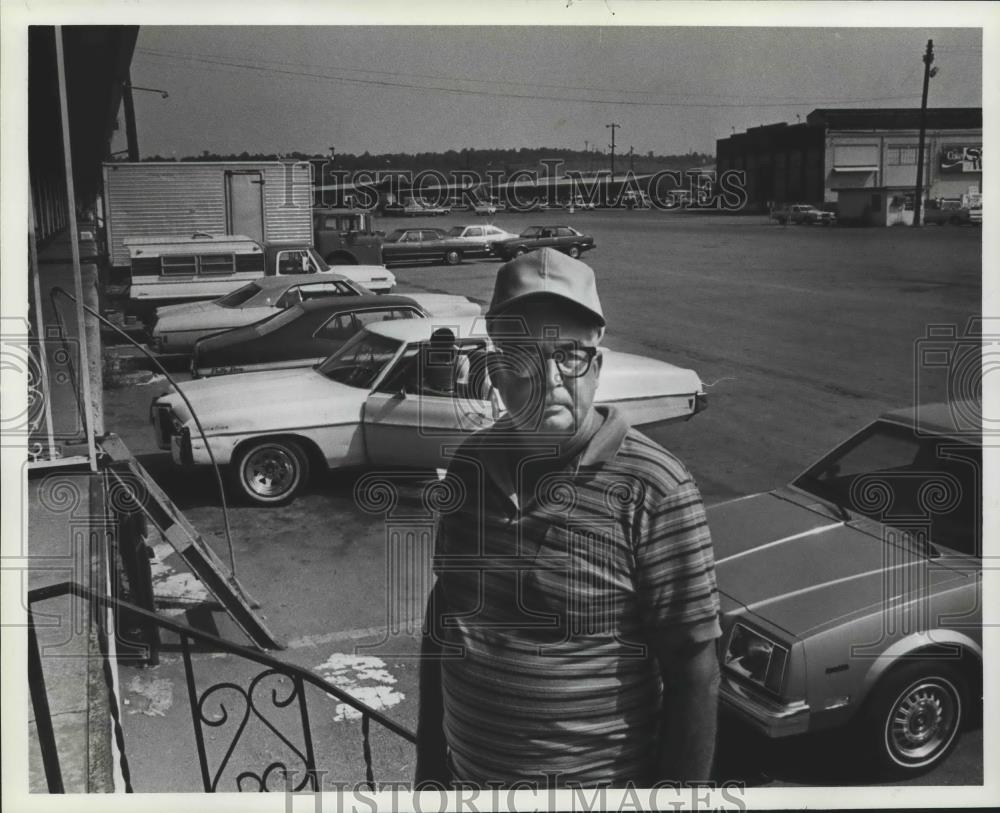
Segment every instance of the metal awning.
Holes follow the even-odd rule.
[[[879,168],[878,165],[856,165],[852,166],[834,166],[832,171],[841,173],[862,172],[877,172]]]

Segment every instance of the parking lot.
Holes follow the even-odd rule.
[[[779,226],[762,217],[672,212],[551,212],[496,215],[496,224],[515,233],[530,224],[568,224],[595,237],[597,248],[582,258],[594,267],[608,323],[607,345],[695,369],[707,387],[710,408],[690,421],[653,432],[653,438],[682,457],[694,474],[708,503],[775,487],[789,480],[834,444],[884,410],[947,397],[947,371],[918,365],[920,342],[931,325],[954,325],[959,333],[981,309],[981,230],[975,227],[865,229]],[[414,626],[418,626],[427,569],[418,566],[407,574],[406,600],[388,594],[387,516],[360,508],[355,496],[356,474],[319,477],[291,506],[263,509],[236,504],[230,508],[239,580],[260,602],[269,626],[288,646],[281,656],[314,669],[362,644],[366,655],[381,659],[390,678],[358,683],[385,700],[384,711],[412,728],[416,724],[417,697]],[[147,420],[148,401],[166,387],[158,382],[106,392],[106,425],[121,436],[224,559],[223,522],[212,473],[178,471],[155,445]],[[461,294],[488,303],[497,263],[468,260],[459,266],[396,266],[397,292],[431,291]],[[723,750],[726,774],[760,784],[849,784],[853,777],[816,770],[816,762],[762,754],[757,765],[730,739]],[[949,763],[918,781],[928,784],[962,784],[982,781],[982,733],[967,732]],[[133,706],[125,721],[135,741],[151,745],[162,737]],[[413,767],[403,753],[383,765],[384,779],[409,779]],[[157,776],[158,754],[140,745],[129,758],[146,763],[136,776]],[[417,223],[444,227],[477,219],[467,212]],[[164,790],[175,786],[177,766],[161,767],[163,784],[135,790]],[[418,221],[385,218],[377,226],[385,231]],[[173,722],[168,710],[158,727],[191,725],[181,714]],[[169,657],[155,673],[175,681]],[[410,492],[401,476],[401,506]]]

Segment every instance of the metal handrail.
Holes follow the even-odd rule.
[[[299,701],[306,753],[297,752],[306,764],[306,778],[302,785],[310,784],[318,791],[318,780],[312,748],[312,737],[303,689],[305,684],[309,684],[361,713],[362,743],[366,772],[366,782],[371,789],[375,787],[369,738],[370,725],[372,721],[414,745],[417,737],[410,730],[307,669],[278,659],[261,651],[240,645],[159,615],[136,605],[94,591],[75,582],[68,581],[28,591],[29,645],[36,653],[28,660],[35,664],[39,674],[34,676],[44,693],[31,606],[42,601],[72,595],[101,607],[127,611],[145,620],[180,636],[204,787],[206,792],[215,792],[232,750],[232,746],[213,778],[209,770],[201,727],[207,720],[201,712],[206,699],[215,689],[231,684],[217,684],[198,696],[190,656],[190,641],[195,641],[217,651],[226,652],[268,668],[251,682],[251,694],[254,685],[264,678],[274,674],[290,678],[295,688],[282,705],[289,705],[294,699]],[[47,703],[33,692],[32,700],[46,774],[51,792],[61,792],[58,762]],[[270,770],[284,766],[271,765],[261,776],[246,772],[238,778],[238,784],[244,777],[256,779],[263,788]],[[105,660],[109,659],[107,652],[102,651]],[[252,699],[248,693],[248,703],[253,706]]]

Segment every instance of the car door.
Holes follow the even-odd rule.
[[[421,250],[420,259],[443,259],[446,250],[445,243],[440,232],[433,230],[423,230],[421,233]]]
[[[461,343],[455,362],[435,360],[433,353],[424,352],[426,343],[413,344],[369,396],[363,412],[363,427],[368,459],[375,465],[426,467],[444,467],[448,465],[449,451],[454,449],[471,433],[491,426],[499,413],[499,404],[491,398],[492,390],[485,372],[486,352],[485,341]],[[428,365],[436,363],[454,364],[455,386],[450,395],[430,389]]]

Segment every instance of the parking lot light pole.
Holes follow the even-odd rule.
[[[929,82],[930,78],[936,70],[932,72],[931,65],[934,59],[932,40],[928,40],[926,51],[923,57],[925,67],[923,80],[922,99],[919,120],[919,129],[916,184],[914,206],[914,217],[912,225],[916,227],[922,226],[923,204],[923,190],[924,180],[923,176],[926,126],[926,116]]]
[[[614,180],[615,164],[615,130],[622,125],[613,122],[605,125],[606,127],[611,129],[610,159],[611,177],[612,184]]]

